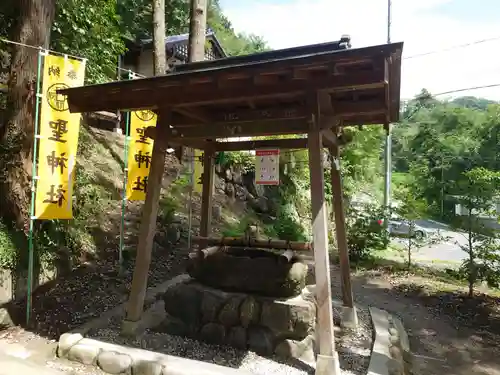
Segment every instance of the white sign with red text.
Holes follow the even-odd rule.
[[[255,183],[259,185],[279,185],[279,159],[280,149],[260,149],[255,152],[256,157],[255,170]]]

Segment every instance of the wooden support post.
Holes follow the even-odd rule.
[[[335,350],[333,323],[331,286],[329,260],[327,226],[327,211],[324,187],[323,152],[322,138],[321,131],[314,125],[318,118],[313,115],[313,128],[308,135],[308,141],[310,172],[313,240],[316,286],[317,317],[318,321],[317,332],[319,344],[319,352],[317,359],[316,375],[340,375],[338,354]]]
[[[332,198],[333,208],[335,220],[335,227],[337,242],[340,263],[341,281],[343,305],[342,318],[342,325],[346,327],[353,328],[357,327],[357,314],[354,306],[351,281],[350,272],[350,268],[348,252],[344,205],[343,202],[342,183],[340,169],[339,145],[330,146],[330,152],[332,157],[331,174]]]
[[[143,214],[139,234],[139,238],[131,289],[128,302],[126,318],[123,323],[122,330],[124,334],[132,335],[136,334],[137,326],[143,312],[144,303],[146,292],[154,238],[156,230],[156,223],[165,162],[166,150],[168,146],[166,137],[164,135],[170,121],[170,110],[163,110],[158,115],[158,120],[157,125],[158,129],[157,136],[154,142],[150,171],[149,173],[146,197],[143,209]]]
[[[212,203],[214,180],[215,166],[214,162],[215,154],[213,145],[210,143],[204,148],[203,163],[202,194],[201,216],[200,229],[200,237],[209,237],[211,230],[212,208]],[[206,243],[201,242],[199,245],[199,249],[206,247]]]

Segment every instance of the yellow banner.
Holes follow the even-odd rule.
[[[130,137],[128,153],[128,177],[126,193],[127,200],[145,200],[146,194],[147,184],[152,157],[153,145],[153,140],[145,136],[145,129],[148,127],[155,127],[157,118],[154,112],[147,110],[136,111],[131,113],[130,126]]]
[[[203,152],[200,150],[195,149],[194,152],[194,164],[193,183],[194,181],[193,190],[196,192],[201,193],[202,191],[203,183],[202,185],[203,167]]]
[[[85,61],[77,60],[61,56],[47,55],[44,60],[44,68],[42,90],[38,161],[38,179],[36,188],[35,219],[72,219],[72,195],[81,114],[70,114],[66,97],[57,93],[58,90],[70,87],[82,86],[84,82],[85,70]]]

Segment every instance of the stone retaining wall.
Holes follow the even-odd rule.
[[[7,269],[0,269],[0,305],[10,302],[12,300],[17,300],[25,297],[27,290],[27,271],[15,271]],[[33,288],[35,289],[50,281],[55,280],[58,272],[50,270],[41,270],[34,273],[34,283]]]
[[[249,375],[247,372],[217,365],[153,352],[140,349],[131,348],[90,339],[83,338],[81,334],[66,333],[60,337],[57,352],[58,357],[67,359],[87,365],[93,365],[98,367],[103,371],[110,374],[156,375]]]
[[[242,350],[249,349],[263,355],[269,356],[275,354],[284,357],[292,357],[299,358],[307,352],[311,355],[316,318],[316,309],[313,297],[305,292],[297,297],[286,299],[276,299],[240,293],[231,293],[208,287],[195,282],[186,282],[175,286],[168,290],[163,296],[167,318],[159,329],[170,334],[185,336],[197,339],[214,344],[229,345]]]

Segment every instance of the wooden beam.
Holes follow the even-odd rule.
[[[214,147],[212,142],[207,142],[207,146],[204,148],[203,161],[202,194],[201,214],[200,229],[200,236],[205,237],[209,237],[211,230],[212,208],[212,201],[214,186],[214,181],[215,165],[214,161],[215,157]],[[204,244],[200,244],[200,249],[207,246]]]
[[[216,151],[233,151],[252,150],[260,148],[269,148],[292,149],[300,149],[307,148],[307,138],[295,138],[291,139],[282,139],[262,140],[248,141],[226,142],[216,142],[215,145]]]
[[[299,95],[308,89],[334,91],[351,89],[355,88],[384,86],[385,71],[381,69],[370,72],[365,72],[354,75],[349,75],[318,77],[311,78],[307,80],[298,80],[270,85],[255,86],[243,85],[237,88],[225,89],[214,91],[212,85],[206,85],[206,87],[187,87],[176,95],[170,95],[170,98],[164,94],[157,99],[167,101],[173,105],[178,106],[187,106],[214,103],[232,102],[245,101],[257,98],[270,98],[274,97]]]
[[[309,132],[309,156],[311,188],[312,226],[313,236],[315,268],[317,313],[318,323],[317,331],[319,336],[319,354],[329,357],[336,356],[334,340],[331,285],[329,263],[327,225],[327,208],[325,199],[322,142],[322,137],[320,131],[316,129]]]
[[[130,334],[134,333],[143,311],[145,298],[154,237],[156,229],[157,216],[164,169],[167,144],[167,138],[163,136],[154,142],[151,164],[148,180],[146,195],[139,234],[137,253],[130,294],[128,302],[126,318],[123,327],[124,332]],[[164,134],[165,130],[169,127],[171,112],[170,110],[162,110],[159,112],[157,125],[159,134]]]
[[[339,256],[341,276],[342,297],[344,306],[353,309],[354,306],[351,281],[346,228],[345,217],[345,212],[343,199],[341,173],[340,166],[340,154],[338,146],[331,146],[330,151],[332,158],[331,170],[332,202],[334,210],[335,222],[335,229]]]
[[[249,247],[273,249],[299,251],[311,251],[313,247],[312,243],[281,240],[261,240],[252,238],[218,237],[220,238],[212,237],[204,237],[196,236],[192,238],[193,243],[200,243],[205,242],[209,246],[234,246]]]
[[[177,141],[181,142],[186,139],[228,138],[233,137],[258,136],[293,134],[302,134],[307,133],[308,129],[305,121],[301,119],[296,120],[278,121],[274,122],[248,123],[229,125],[216,126],[210,125],[206,125],[202,127],[176,128],[172,128],[168,130],[169,137],[173,142]]]
[[[291,97],[303,95],[310,90],[323,90],[328,92],[381,87],[385,85],[385,73],[383,68],[368,72],[360,72],[356,74],[319,77],[313,77],[307,80],[294,80],[289,82],[272,85],[257,86],[245,85],[228,89],[220,89],[214,84],[204,84],[173,88],[169,86],[158,88],[154,82],[139,91],[133,90],[106,90],[106,96],[101,96],[98,102],[93,96],[77,95],[70,97],[69,103],[71,112],[84,112],[104,110],[155,108],[167,105],[178,107],[183,107],[230,102],[246,102],[253,99],[283,97]]]
[[[306,117],[306,111],[304,107],[295,105],[293,106],[289,106],[282,108],[258,109],[239,110],[235,111],[221,112],[216,112],[212,117],[212,122],[217,123],[249,122],[283,120],[302,118]]]
[[[380,98],[363,101],[364,100],[354,101],[333,101],[333,111],[335,115],[343,117],[358,116],[363,113],[384,113],[388,112],[387,105],[383,98]]]
[[[312,121],[310,124],[311,128],[308,137],[311,202],[315,273],[316,285],[315,290],[316,296],[318,327],[317,327],[319,346],[317,369],[326,367],[325,363],[329,363],[330,371],[324,374],[340,375],[338,355],[335,349],[335,341],[334,337],[332,303],[331,281],[329,261],[327,223],[327,207],[325,197],[325,189],[323,163],[323,148],[321,130],[318,122],[320,114],[318,97],[316,93],[309,93],[307,99]]]
[[[206,123],[210,121],[210,115],[204,111],[203,111],[199,109],[189,108],[191,109],[183,108],[176,108],[176,112],[180,113],[189,118],[196,120],[197,122]]]

